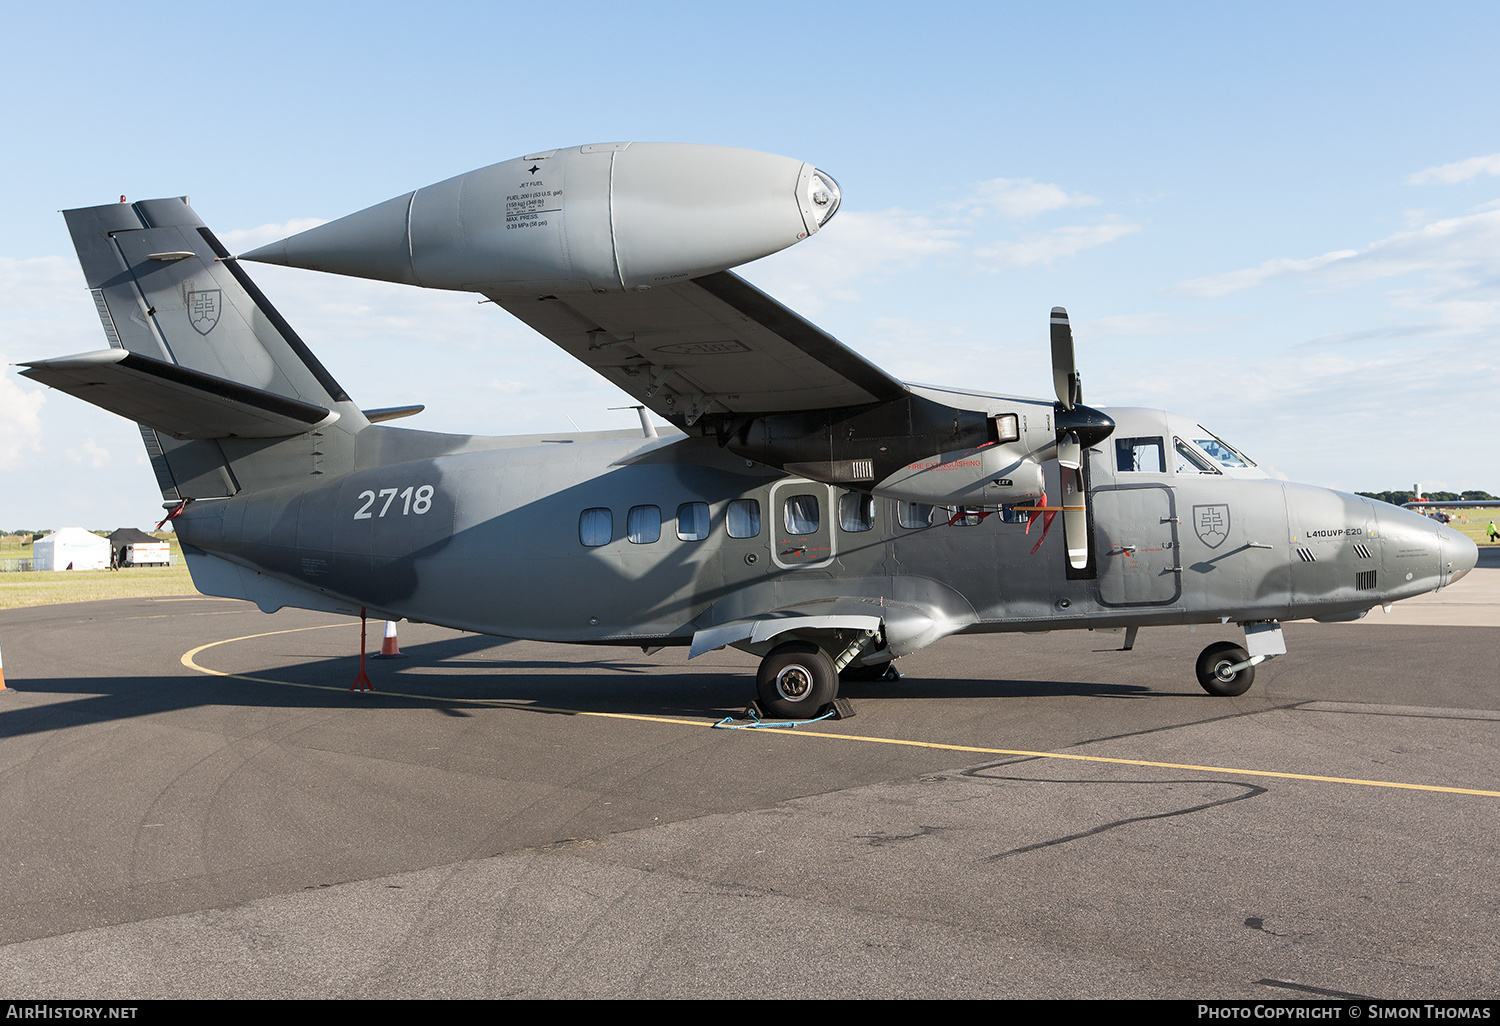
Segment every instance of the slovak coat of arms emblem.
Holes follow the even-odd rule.
[[[222,301],[221,289],[190,290],[187,294],[187,308],[191,326],[201,335],[207,335],[216,325],[220,316]]]
[[[1231,522],[1230,507],[1226,504],[1212,504],[1210,505],[1194,505],[1193,510],[1194,529],[1199,539],[1211,549],[1216,548],[1227,539]]]

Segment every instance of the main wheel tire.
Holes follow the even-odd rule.
[[[762,660],[757,676],[757,690],[760,707],[771,716],[789,719],[805,719],[813,717],[837,696],[839,679],[832,659],[811,642],[786,642],[775,648]]]
[[[1255,666],[1247,667],[1234,672],[1227,672],[1228,667],[1246,661],[1250,656],[1245,649],[1231,642],[1217,642],[1206,647],[1198,658],[1196,666],[1198,681],[1205,691],[1214,696],[1229,697],[1243,695],[1254,682]]]
[[[864,683],[876,682],[889,679],[893,666],[893,661],[888,661],[867,665],[847,666],[840,675],[841,682]]]

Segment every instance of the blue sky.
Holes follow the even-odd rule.
[[[1285,477],[1354,491],[1409,486],[1500,491],[1500,354],[1500,72],[1493,58],[1500,8],[1493,4],[1048,4],[612,4],[259,4],[245,11],[10,4],[0,21],[12,46],[2,67],[6,228],[0,235],[0,364],[104,348],[58,209],[181,193],[232,247],[243,248],[482,165],[552,146],[628,139],[706,142],[765,150],[812,161],[840,180],[845,205],[824,233],[741,272],[901,378],[1048,396],[1047,311],[1069,307],[1090,404],[1160,406],[1193,416]],[[268,267],[251,272],[347,389],[366,407],[426,402],[413,426],[490,434],[632,425],[617,393],[496,308],[471,298]],[[159,499],[134,426],[5,371],[0,376],[0,528],[142,525],[160,516]]]

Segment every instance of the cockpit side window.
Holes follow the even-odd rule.
[[[1199,429],[1206,437],[1194,438],[1193,442],[1225,467],[1236,468],[1255,467],[1255,463],[1199,425]]]
[[[1116,439],[1117,469],[1121,472],[1143,472],[1166,473],[1166,467],[1163,441],[1161,437],[1138,437]]]
[[[1217,467],[1213,466],[1212,462],[1194,450],[1180,438],[1174,438],[1176,454],[1176,472],[1180,474],[1205,474],[1216,475],[1221,473]]]

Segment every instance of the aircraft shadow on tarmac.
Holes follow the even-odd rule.
[[[0,711],[0,738],[204,706],[310,708],[434,706],[452,716],[470,716],[477,704],[513,704],[547,713],[601,712],[686,717],[741,716],[753,694],[753,667],[668,670],[642,657],[614,654],[597,659],[565,660],[496,657],[494,651],[512,642],[486,636],[468,636],[406,646],[401,661],[372,661],[367,665],[377,690],[355,695],[345,690],[358,670],[357,656],[342,656],[268,668],[245,668],[239,672],[261,680],[202,675],[162,677],[129,676],[16,680],[12,684],[22,692],[79,697],[74,700]],[[914,675],[899,680],[850,684],[844,694],[853,701],[1036,698],[1040,697],[1167,698],[1173,694],[1132,683],[961,678],[924,679]]]

